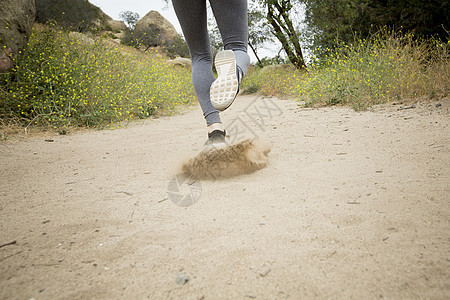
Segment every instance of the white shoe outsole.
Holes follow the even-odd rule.
[[[215,67],[218,73],[218,77],[211,86],[210,91],[210,97],[212,105],[218,110],[222,111],[228,108],[233,102],[237,95],[238,87],[239,87],[238,80],[236,72],[236,64],[235,57],[233,51],[229,50],[225,50],[220,52],[216,56],[215,63]]]
[[[229,145],[225,142],[221,142],[217,143],[214,143],[206,145],[205,144],[202,150],[203,151],[205,151],[211,149],[219,149],[227,147]]]

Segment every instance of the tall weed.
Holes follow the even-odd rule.
[[[376,104],[403,99],[410,99],[421,97],[448,96],[450,85],[450,44],[444,44],[436,40],[418,41],[410,34],[393,33],[385,31],[375,35],[370,40],[359,40],[352,44],[342,44],[333,52],[327,49],[328,54],[324,59],[312,61],[307,71],[301,71],[290,68],[273,68],[265,72],[263,68],[258,74],[251,74],[253,85],[257,85],[254,78],[259,78],[259,91],[265,94],[275,94],[293,97],[307,106],[349,104],[358,111]]]

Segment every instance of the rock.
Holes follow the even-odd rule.
[[[0,0],[0,73],[9,71],[13,65],[13,60],[26,46],[28,42],[34,22],[36,13],[35,2],[34,0]]]
[[[122,40],[125,34],[124,32],[120,32],[118,33],[114,33],[114,36],[117,37],[115,38],[119,40],[119,42]]]
[[[177,276],[176,283],[180,285],[184,285],[188,280],[189,282],[189,278],[185,276],[185,275],[180,272],[178,272]]]
[[[191,68],[192,64],[190,59],[187,58],[177,57],[176,58],[172,60],[168,60],[167,62],[174,65],[183,67],[187,68]]]
[[[12,52],[11,48],[7,48],[5,49],[2,44],[2,48],[6,50],[0,50],[0,73],[3,73],[9,71],[12,67],[12,62],[10,58],[10,56]]]
[[[153,10],[148,13],[136,23],[135,28],[137,32],[144,31],[149,27],[153,25],[157,27],[161,32],[162,39],[166,41],[171,40],[179,36],[179,35],[173,25],[158,12]]]
[[[36,11],[37,9],[36,22],[44,24],[49,21],[53,22],[67,29],[80,31],[84,32],[89,31],[105,31],[110,30],[114,32],[119,32],[124,30],[128,27],[122,21],[114,20],[100,9],[100,8],[86,0],[67,0],[63,1],[59,0],[36,0]]]
[[[116,32],[121,32],[127,29],[127,27],[125,23],[123,21],[115,20],[114,20],[111,19],[106,21],[108,27],[109,26],[111,30],[111,31]]]

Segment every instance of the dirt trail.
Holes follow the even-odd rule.
[[[199,181],[183,186],[178,192],[192,195],[194,204],[187,207],[176,206],[168,197],[168,188],[182,163],[201,149],[205,136],[201,114],[197,108],[182,115],[143,121],[115,131],[94,131],[63,136],[39,137],[0,143],[0,299],[144,299],[305,299],[318,298],[363,299],[386,298],[408,299],[415,298],[444,299],[450,294],[450,157],[449,100],[428,104],[382,106],[371,111],[359,113],[346,108],[300,109],[293,101],[239,97],[224,115],[231,136],[258,138],[272,144],[268,167],[251,174],[222,180]],[[176,282],[178,272],[190,279],[183,285]]]

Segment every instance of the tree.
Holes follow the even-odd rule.
[[[255,4],[250,6],[249,13],[249,46],[254,53],[258,60],[258,64],[263,65],[263,60],[259,59],[257,52],[259,47],[266,41],[271,41],[274,35],[281,43],[283,48],[287,55],[290,62],[300,69],[306,67],[300,43],[300,34],[296,27],[295,23],[289,14],[293,11],[294,4],[301,4],[304,0],[254,0],[248,2]],[[223,46],[217,27],[212,25],[212,18],[209,22],[210,39],[213,50],[213,53]]]
[[[294,24],[293,20],[290,16],[290,12],[293,10],[295,2],[296,3],[300,4],[300,1],[292,0],[260,0],[265,6],[267,10],[266,13],[266,17],[269,24],[272,28],[272,32],[274,35],[280,42],[287,55],[290,62],[299,69],[306,68],[306,65],[303,57],[303,53],[300,44],[300,35]]]
[[[448,34],[450,19],[450,6],[448,1],[430,0],[345,0],[338,1],[332,0],[304,0],[306,7],[306,21],[314,39],[314,48],[333,48],[337,45],[336,41],[351,42],[356,38],[366,38],[381,27],[386,26],[394,30],[400,30],[413,33],[417,38],[427,38],[433,36],[438,36],[444,41],[448,41]]]
[[[319,48],[326,49],[331,49],[335,47],[337,40],[348,42],[354,39],[356,30],[360,35],[363,29],[365,30],[368,26],[370,31],[370,24],[361,24],[368,20],[365,15],[368,0],[343,0],[339,1],[329,0],[305,0],[306,14],[306,22],[308,26],[309,36],[313,38],[311,48],[315,49]],[[366,31],[363,35],[367,35]],[[359,19],[359,24],[357,24]]]
[[[298,68],[301,69],[306,67],[304,60],[302,51],[299,40],[299,35],[294,27],[292,20],[290,18],[289,14],[293,7],[291,0],[266,0],[267,10],[267,18],[270,25],[272,26],[274,35],[281,43],[291,63]]]
[[[264,42],[272,40],[271,34],[264,12],[257,6],[250,2],[250,7],[248,13],[248,24],[249,28],[248,44],[251,50],[254,54],[258,62],[258,66],[263,67],[263,61],[259,58],[258,51],[262,46]],[[213,54],[213,57],[223,46],[223,42],[220,33],[219,29],[217,26],[211,10],[210,10],[208,16],[208,29],[210,42]],[[210,8],[208,6],[208,11]]]
[[[407,32],[412,32],[416,37],[427,38],[433,36],[437,36],[443,40],[448,42],[449,36],[448,32],[450,24],[450,3],[446,0],[399,0],[395,1],[391,0],[368,0],[368,6],[367,8],[371,23],[377,26],[382,26],[386,25],[395,29],[401,29]]]
[[[119,18],[120,18],[124,21],[131,30],[133,30],[136,24],[140,18],[139,14],[134,12],[128,11],[122,11],[121,13],[120,11]]]
[[[269,41],[273,41],[271,33],[264,12],[256,5],[251,5],[248,12],[248,21],[249,31],[248,44],[250,48],[254,54],[258,62],[257,65],[262,68],[264,65],[258,54],[258,50],[262,47],[264,43]]]

